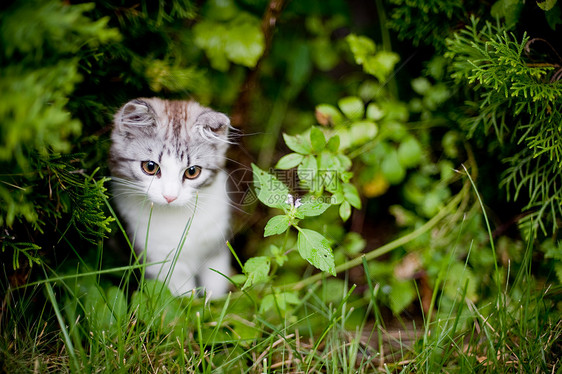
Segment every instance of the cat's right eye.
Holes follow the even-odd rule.
[[[160,172],[160,168],[158,164],[156,162],[152,161],[142,161],[141,164],[141,168],[144,173],[148,175],[156,175]]]

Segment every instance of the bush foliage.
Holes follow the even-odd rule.
[[[559,230],[562,219],[562,57],[559,37],[562,4],[555,0],[540,2],[499,0],[490,7],[471,1],[376,1],[372,2],[252,0],[95,1],[19,0],[0,5],[0,165],[0,216],[3,270],[2,289],[7,307],[0,310],[0,324],[27,324],[8,317],[8,313],[23,315],[23,305],[61,339],[37,351],[48,356],[64,345],[71,370],[117,368],[129,356],[129,368],[149,368],[143,350],[163,342],[160,361],[207,372],[214,368],[243,371],[266,370],[264,358],[283,364],[286,351],[273,349],[286,343],[298,370],[326,371],[344,364],[368,372],[376,369],[357,339],[330,362],[324,359],[339,334],[331,334],[335,325],[347,332],[370,321],[380,328],[385,320],[424,317],[425,335],[395,369],[431,372],[452,365],[457,369],[499,367],[526,360],[548,372],[558,365],[560,323],[541,336],[537,328],[556,321],[561,309],[562,249]],[[123,241],[123,227],[113,213],[106,161],[112,115],[125,101],[141,96],[194,99],[230,114],[243,135],[231,152],[229,170],[248,172],[245,180],[233,179],[245,198],[235,202],[234,238],[230,246],[238,273],[230,279],[236,294],[211,307],[196,300],[173,300],[159,282],[144,281],[142,268]],[[522,323],[515,304],[527,299],[524,311],[537,316],[514,336],[509,327]],[[529,337],[540,341],[546,352],[516,351],[510,348]],[[0,343],[0,359],[18,368],[13,344]],[[306,329],[314,343],[304,349],[297,335]],[[488,329],[486,316],[492,316],[501,327]],[[447,350],[472,343],[472,352]],[[32,293],[30,304],[12,301]],[[260,355],[261,344],[269,346],[269,356]],[[492,347],[483,347],[481,333]],[[296,340],[286,338],[294,328]]]

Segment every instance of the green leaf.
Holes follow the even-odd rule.
[[[545,17],[548,24],[551,29],[554,30],[556,29],[558,25],[562,24],[562,7],[556,7],[545,13]]]
[[[193,26],[194,42],[196,46],[204,50],[213,68],[220,71],[227,71],[230,65],[224,50],[224,39],[223,35],[227,32],[226,28],[223,24],[206,20],[204,20]]]
[[[557,2],[557,0],[544,0],[542,1],[537,1],[537,4],[542,10],[547,11],[551,10],[556,4]]]
[[[457,158],[459,154],[459,148],[461,148],[461,144],[459,133],[453,130],[451,130],[443,135],[441,142],[444,152],[446,156],[452,159]]]
[[[325,151],[319,154],[318,163],[319,170],[323,171],[321,172],[328,171],[333,171],[337,172],[341,167],[339,160],[336,156],[336,155],[330,152]]]
[[[338,125],[344,122],[344,118],[341,112],[335,107],[331,105],[327,104],[321,104],[316,107],[315,115],[318,123],[325,126],[330,124],[334,125]]]
[[[267,206],[280,209],[287,208],[288,204],[286,203],[289,192],[287,186],[286,186],[270,174],[262,170],[254,164],[252,164],[254,185],[258,199]]]
[[[269,247],[273,258],[275,261],[279,266],[283,266],[284,264],[288,259],[288,257],[283,250],[275,245],[271,244],[270,247]]]
[[[352,162],[349,158],[349,157],[343,154],[339,154],[335,157],[337,157],[341,165],[341,169],[343,170],[347,170],[352,166]]]
[[[345,170],[343,169],[339,159],[335,155],[331,153],[326,152],[322,152],[320,156],[319,163],[319,170],[317,179],[319,184],[318,189],[320,190],[324,189],[331,192],[335,192],[338,188],[339,183],[341,175]]]
[[[357,209],[361,209],[361,200],[359,196],[359,194],[356,188],[353,184],[347,183],[346,182],[343,186],[343,191],[346,202],[347,201],[354,207]]]
[[[301,205],[297,209],[297,211],[306,217],[318,216],[325,212],[332,204],[325,203],[319,199],[313,198],[308,199]]]
[[[297,173],[301,183],[312,191],[316,191],[317,187],[319,187],[317,182],[318,174],[318,163],[316,158],[311,155],[305,156],[302,162],[297,169]]]
[[[431,88],[431,84],[429,80],[427,78],[423,77],[419,77],[413,80],[412,80],[411,84],[414,91],[420,95],[425,95]]]
[[[233,329],[223,336],[226,339],[231,339],[234,335],[242,347],[250,347],[244,342],[252,342],[259,338],[263,334],[260,328],[255,324],[250,324],[246,321],[242,319],[236,319],[231,317],[227,315],[224,321],[225,325],[229,325],[229,330]],[[221,332],[219,332],[216,336],[213,332],[213,339],[219,339]]]
[[[113,315],[117,320],[119,322],[123,321],[127,316],[127,300],[123,292],[120,288],[113,286],[107,292],[107,304],[111,311]]]
[[[375,43],[370,38],[363,36],[358,36],[354,34],[351,34],[346,37],[346,42],[347,42],[354,57],[356,63],[361,65],[366,62],[367,57],[374,54],[376,49]]]
[[[277,169],[287,170],[292,168],[295,167],[301,163],[304,157],[300,154],[296,153],[291,153],[284,156],[279,160],[275,166],[276,170]]]
[[[296,292],[283,292],[281,293],[277,293],[266,295],[262,300],[260,307],[260,313],[266,312],[271,309],[278,308],[282,312],[286,311],[289,305],[297,305],[301,302]]]
[[[341,189],[339,191],[335,191],[332,196],[331,198],[332,202],[332,204],[337,205],[341,204],[345,202],[345,198]]]
[[[87,292],[84,305],[85,307],[85,311],[93,325],[97,329],[106,331],[112,333],[118,332],[118,322],[127,316],[127,303],[123,292],[116,287],[112,287],[108,292],[107,299],[104,295],[103,289],[96,285],[92,285]]]
[[[400,163],[398,157],[397,151],[393,149],[390,153],[386,155],[381,164],[381,170],[383,175],[387,181],[391,184],[395,185],[401,183],[405,177],[406,172]]]
[[[312,153],[312,145],[309,138],[302,135],[296,135],[292,136],[287,134],[283,134],[283,137],[286,144],[291,150],[300,154],[305,155]]]
[[[490,10],[490,14],[495,18],[505,18],[505,23],[507,28],[511,28],[517,23],[519,19],[524,6],[524,0],[499,0],[493,4]]]
[[[340,127],[337,131],[340,141],[339,152],[344,151],[348,149],[351,145],[351,137],[350,132],[348,128]]]
[[[468,282],[466,296],[469,300],[476,301],[478,298],[479,294],[478,290],[482,279],[478,277],[464,264],[459,262],[453,262],[450,266],[447,275],[447,279],[443,285],[443,292],[452,300],[453,300],[459,297],[459,290],[463,289],[466,283]]]
[[[247,277],[246,281],[242,288],[244,290],[253,285],[259,283],[266,282],[269,277],[270,265],[270,261],[269,257],[263,256],[259,256],[248,259],[244,265],[244,269],[243,270]]]
[[[318,269],[328,272],[335,276],[335,266],[333,254],[328,240],[321,234],[315,231],[307,229],[299,228],[299,231],[297,241],[297,248],[301,256]]]
[[[409,110],[405,103],[397,101],[388,101],[380,102],[379,104],[383,113],[384,113],[385,119],[389,121],[393,120],[404,123],[404,122],[408,121],[409,114]]]
[[[351,206],[349,202],[347,201],[343,201],[339,208],[339,214],[341,218],[344,222],[348,220],[351,214]]]
[[[426,109],[431,111],[435,111],[440,105],[444,103],[451,98],[451,92],[447,85],[443,84],[442,82],[431,87],[425,96],[423,100]]]
[[[225,36],[225,52],[230,61],[251,68],[255,67],[265,48],[265,39],[263,35],[259,21],[253,17],[243,15],[229,24]]]
[[[545,258],[548,258],[562,261],[562,241],[557,242],[551,239],[546,239],[541,245],[542,249],[545,253]]]
[[[372,120],[377,121],[383,118],[384,114],[383,110],[375,103],[369,103],[367,107],[367,109],[366,114],[367,118]]]
[[[437,188],[425,193],[421,204],[420,211],[422,213],[427,217],[432,217],[440,211],[444,206],[444,199],[449,196],[442,196],[441,190]]]
[[[346,236],[342,244],[344,251],[348,254],[354,256],[361,252],[366,246],[366,242],[360,234],[356,232],[349,232]]]
[[[374,76],[382,83],[386,82],[391,74],[393,73],[394,67],[400,59],[397,53],[386,51],[379,51],[376,55],[368,57],[366,61],[363,65],[365,72],[370,74]]]
[[[326,148],[330,151],[334,153],[336,153],[339,151],[340,143],[340,139],[338,135],[332,135],[334,136],[330,137],[326,145]]]
[[[377,126],[373,122],[369,121],[360,121],[352,123],[350,130],[351,144],[356,146],[361,145],[375,138],[378,131]]]
[[[312,149],[315,153],[319,153],[320,152],[325,148],[326,144],[326,140],[324,135],[322,131],[316,127],[311,127],[310,137],[312,148]]]
[[[210,0],[204,3],[204,10],[205,18],[222,21],[227,21],[235,17],[239,10],[234,1],[235,0]]]
[[[354,122],[363,118],[365,109],[363,101],[359,97],[354,96],[350,97],[344,97],[338,101],[338,105],[346,117]]]
[[[337,65],[340,60],[340,56],[334,47],[332,40],[326,36],[321,36],[312,40],[310,44],[311,48],[311,56],[316,66],[319,70],[324,71],[328,71],[333,69]]]
[[[289,217],[286,215],[278,215],[271,218],[267,223],[264,229],[264,237],[268,237],[268,236],[281,234],[285,232],[288,228],[290,224]]]
[[[259,19],[243,12],[228,22],[210,20],[204,19],[193,27],[195,45],[204,50],[212,65],[216,70],[225,71],[229,68],[229,61],[241,65],[249,67],[254,67],[261,56],[265,48],[265,40],[261,29]]]
[[[397,152],[398,160],[402,167],[407,168],[413,167],[419,164],[421,160],[422,152],[422,148],[420,144],[416,138],[412,136],[409,136],[401,143],[399,147]]]
[[[139,319],[145,323],[149,324],[157,320],[164,326],[167,326],[175,321],[181,313],[178,303],[178,299],[172,295],[165,283],[156,279],[147,279],[139,291],[135,291],[131,298],[129,312],[134,311],[135,315],[138,315]]]
[[[393,313],[396,315],[400,314],[405,308],[413,302],[416,296],[416,292],[413,285],[412,286],[412,281],[396,281],[391,285],[391,289],[389,295],[390,307]]]
[[[340,173],[340,179],[345,183],[349,183],[354,174],[353,172],[349,171],[345,171]]]

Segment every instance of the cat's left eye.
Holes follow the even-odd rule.
[[[145,174],[150,175],[156,175],[160,172],[160,168],[158,164],[156,162],[152,161],[144,161],[142,162],[141,163],[141,168]]]
[[[200,175],[201,171],[201,167],[199,166],[192,166],[188,168],[187,168],[184,173],[185,178],[190,179],[194,179],[198,177]]]

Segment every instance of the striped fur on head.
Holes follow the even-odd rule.
[[[171,101],[154,98],[139,98],[126,103],[115,116],[109,162],[112,174],[117,181],[125,179],[134,191],[144,191],[149,199],[158,204],[181,204],[192,198],[197,190],[211,184],[217,172],[225,166],[225,153],[229,144],[230,120],[226,115],[205,107],[193,101]],[[158,172],[153,175],[147,174],[143,167],[143,162],[152,162],[158,165]],[[185,177],[186,170],[193,166],[200,169],[200,175],[191,179]]]

